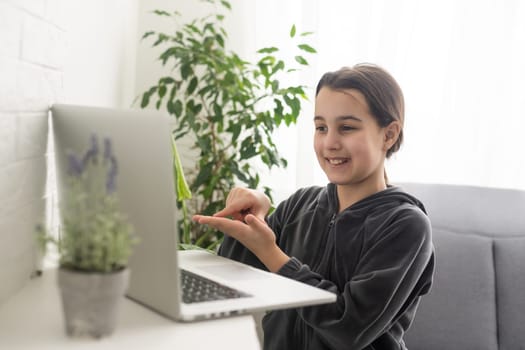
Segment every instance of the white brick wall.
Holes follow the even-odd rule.
[[[34,243],[34,226],[44,221],[45,212],[46,154],[48,124],[48,106],[59,99],[63,91],[62,82],[63,69],[66,46],[61,12],[62,2],[58,0],[0,0],[0,304],[17,291],[26,283],[38,262],[36,257]]]

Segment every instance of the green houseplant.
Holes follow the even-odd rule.
[[[272,138],[274,130],[283,124],[288,126],[296,122],[301,108],[301,100],[307,99],[302,85],[283,85],[284,78],[299,67],[309,65],[303,54],[314,54],[316,50],[301,40],[310,33],[297,33],[295,25],[290,30],[290,39],[297,50],[292,67],[278,56],[279,48],[267,47],[258,50],[255,62],[249,62],[226,48],[227,33],[223,26],[224,16],[222,12],[230,10],[232,5],[226,1],[206,0],[213,8],[210,15],[185,23],[178,23],[180,14],[157,10],[154,14],[174,21],[176,28],[172,34],[148,30],[142,38],[154,39],[153,46],[160,46],[163,50],[159,58],[163,66],[172,67],[171,73],[160,78],[157,83],[142,94],[140,104],[142,108],[152,105],[158,109],[163,108],[177,120],[173,131],[174,141],[184,137],[191,137],[197,161],[194,168],[185,169],[193,199],[179,195],[178,199],[184,213],[180,241],[184,244],[192,244],[212,250],[221,242],[222,234],[202,226],[193,227],[188,212],[211,214],[224,207],[226,196],[233,186],[243,184],[253,188],[261,186],[258,170],[253,164],[257,161],[268,168],[287,166],[287,162],[278,152]],[[264,192],[271,197],[271,190],[263,185]],[[185,176],[179,169],[178,176]],[[176,181],[180,185],[185,181]]]
[[[136,240],[132,233],[132,227],[119,209],[119,203],[115,193],[117,172],[117,161],[113,153],[110,140],[105,138],[103,150],[100,146],[97,136],[92,135],[90,148],[82,155],[68,154],[68,186],[65,199],[60,206],[62,221],[59,237],[55,238],[40,227],[38,237],[44,249],[48,243],[56,244],[59,255],[58,286],[61,292],[66,332],[69,336],[82,336],[103,337],[111,334],[115,327],[118,304],[127,287],[129,274],[127,263]]]

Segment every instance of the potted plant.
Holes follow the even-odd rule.
[[[117,172],[117,161],[113,153],[110,139],[105,139],[102,151],[97,136],[92,135],[90,148],[81,156],[72,153],[68,154],[68,186],[65,199],[60,205],[62,224],[58,238],[53,237],[40,227],[38,238],[43,247],[50,243],[55,244],[59,254],[58,285],[61,293],[66,333],[70,336],[89,336],[98,338],[109,335],[114,331],[119,302],[122,298],[128,285],[128,259],[137,240],[132,233],[132,227],[119,209],[119,203],[115,193]]]
[[[298,33],[294,25],[289,32],[290,39],[297,52],[292,66],[278,57],[279,49],[275,47],[268,47],[258,50],[255,62],[248,61],[226,48],[227,33],[222,24],[226,15],[222,13],[231,9],[230,2],[223,0],[206,0],[213,8],[210,15],[185,23],[179,23],[180,14],[159,10],[153,12],[160,17],[174,21],[175,29],[169,33],[149,31],[143,35],[143,39],[154,39],[153,46],[159,46],[163,50],[159,58],[162,65],[172,67],[169,74],[159,78],[158,82],[141,95],[140,105],[143,109],[151,104],[157,109],[164,108],[176,119],[173,135],[175,140],[190,136],[197,161],[194,167],[185,169],[193,199],[179,196],[178,200],[184,214],[180,240],[184,244],[192,244],[212,250],[221,242],[222,234],[202,225],[194,225],[188,217],[188,212],[209,215],[224,207],[227,194],[233,186],[241,184],[254,188],[261,186],[259,172],[253,164],[257,161],[269,168],[287,166],[287,162],[278,152],[272,139],[274,130],[283,124],[288,126],[296,122],[301,108],[301,101],[306,99],[303,86],[284,83],[298,67],[305,67],[309,64],[304,54],[312,54],[317,51],[305,42],[304,38],[311,33]],[[271,191],[267,186],[262,186],[267,195],[271,196]]]

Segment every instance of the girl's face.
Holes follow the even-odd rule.
[[[365,188],[379,190],[385,188],[384,175],[384,160],[386,156],[386,129],[380,127],[370,112],[364,96],[358,91],[354,89],[342,90],[334,90],[323,86],[316,97],[314,121],[315,125],[314,148],[321,167],[330,181],[338,186],[351,187],[358,185]]]

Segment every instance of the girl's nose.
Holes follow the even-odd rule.
[[[325,146],[329,149],[336,149],[340,148],[340,138],[337,132],[333,131],[334,130],[329,130],[326,135],[325,144]]]

